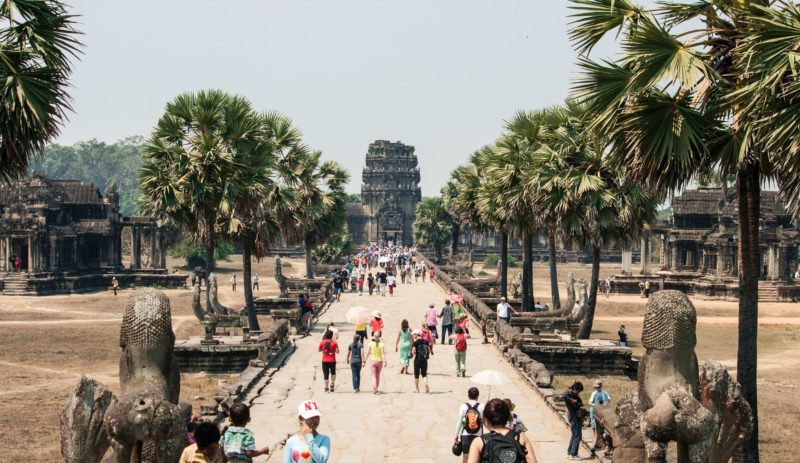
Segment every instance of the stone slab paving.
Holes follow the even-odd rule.
[[[305,400],[314,399],[320,403],[322,414],[320,432],[329,435],[332,441],[331,462],[458,462],[451,452],[458,408],[466,399],[467,389],[472,386],[469,375],[485,369],[497,369],[513,379],[513,384],[492,387],[492,397],[509,398],[516,404],[516,412],[529,428],[528,435],[533,441],[539,462],[564,461],[569,434],[566,424],[518,374],[493,346],[480,344],[480,337],[469,340],[466,378],[455,377],[454,346],[437,344],[429,361],[430,394],[414,393],[413,375],[399,375],[400,364],[394,345],[401,321],[406,318],[414,329],[421,325],[425,308],[431,301],[440,309],[447,294],[436,284],[419,282],[400,286],[393,297],[370,296],[347,293],[322,316],[311,336],[297,339],[297,350],[284,368],[276,373],[263,395],[254,401],[250,428],[254,431],[257,445],[274,447],[276,454],[272,457],[258,457],[256,461],[282,461],[282,448],[278,443],[297,430],[297,405]],[[371,376],[368,367],[362,370],[362,393],[353,392],[349,365],[345,364],[346,348],[354,334],[354,327],[344,321],[344,314],[349,307],[360,305],[382,312],[389,364],[382,376],[381,392],[375,396],[371,391]],[[338,356],[336,392],[325,393],[321,369],[321,354],[316,351],[327,321],[333,321],[339,330],[339,341],[343,353]],[[481,402],[486,402],[489,391],[488,386],[478,386],[481,391]],[[478,326],[473,326],[471,332],[479,333]]]

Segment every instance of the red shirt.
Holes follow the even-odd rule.
[[[374,319],[374,318],[370,321],[371,327],[371,331],[374,332],[382,332],[383,323],[382,319]]]
[[[322,352],[322,362],[336,362],[336,350],[338,349],[338,345],[336,341],[331,339],[331,340],[321,340],[318,351]],[[330,345],[326,347],[329,342]]]

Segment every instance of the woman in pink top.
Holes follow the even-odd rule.
[[[434,355],[433,349],[434,343],[432,334],[427,326],[427,322],[423,322],[421,326],[422,330],[421,338],[427,341],[430,346],[430,355]]]
[[[428,329],[433,333],[433,339],[436,339],[438,337],[437,328],[437,312],[434,307],[434,303],[430,303],[424,314],[424,316]]]

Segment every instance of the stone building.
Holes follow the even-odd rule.
[[[76,289],[108,285],[114,275],[123,283],[130,280],[147,284],[149,280],[165,286],[175,286],[178,282],[169,283],[163,278],[147,277],[165,273],[166,257],[162,233],[153,220],[145,217],[122,217],[119,213],[119,197],[115,185],[108,188],[105,199],[93,184],[75,180],[56,180],[35,174],[21,181],[0,185],[0,288],[5,293],[36,294],[58,292],[69,292]],[[131,240],[125,243],[129,256],[128,269],[123,271],[123,233]],[[15,259],[19,258],[19,267],[15,266]]]
[[[414,152],[414,147],[402,143],[383,140],[378,140],[370,144],[366,156],[366,163],[362,173],[361,203],[350,203],[346,205],[348,226],[352,238],[355,244],[380,243],[410,244],[412,240],[412,229],[417,203],[421,200],[420,177],[417,157]]]

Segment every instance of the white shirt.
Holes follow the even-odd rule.
[[[456,435],[471,435],[466,432],[463,421],[468,409],[467,403],[472,406],[473,406],[478,402],[474,400],[470,400],[466,403],[462,403],[459,410],[459,413],[457,422]],[[478,411],[481,416],[483,422],[484,408],[484,404],[480,403],[478,406]],[[483,429],[477,434],[478,435],[483,434]]]
[[[387,277],[387,283],[390,285],[394,286],[396,281],[395,277],[392,275],[391,275]]]
[[[500,318],[506,318],[509,316],[509,312],[510,306],[507,302],[502,302],[497,305],[496,309],[497,313]]]

